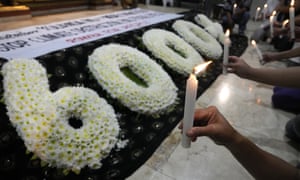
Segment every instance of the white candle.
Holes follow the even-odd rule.
[[[223,58],[223,74],[227,74],[227,68],[225,67],[228,63],[229,50],[230,44],[231,46],[230,35],[230,31],[228,28],[225,34],[224,42],[223,45],[224,43]]]
[[[274,26],[273,28],[274,24],[274,20],[276,13],[276,11],[273,11],[272,15],[270,17],[270,37],[273,38],[274,30]]]
[[[267,19],[266,18],[267,11],[268,5],[266,4],[264,4],[263,16],[263,20]]]
[[[198,82],[196,75],[205,69],[211,62],[212,61],[208,61],[208,62],[201,64],[195,67],[193,71],[190,75],[187,81],[186,87],[185,102],[184,112],[183,123],[182,143],[182,146],[185,148],[189,148],[191,143],[191,139],[190,138],[186,136],[187,131],[193,127],[194,115],[197,92]]]
[[[236,12],[237,5],[236,2],[233,6],[233,14],[237,13]]]
[[[294,21],[295,15],[294,0],[292,0],[290,4],[289,12],[290,22],[289,20],[290,24],[289,22],[290,25],[291,39],[295,39],[295,29],[294,31],[295,27],[295,19]]]
[[[262,54],[260,50],[256,44],[255,40],[252,40],[251,43],[255,49],[258,55],[260,63],[263,64],[264,64],[263,59],[263,58]]]
[[[257,7],[256,14],[255,15],[255,19],[253,20],[257,21],[261,8],[259,7]]]

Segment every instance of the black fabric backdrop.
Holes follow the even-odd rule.
[[[108,157],[102,161],[103,167],[97,170],[92,170],[88,168],[83,169],[79,175],[72,173],[64,175],[62,170],[47,166],[41,167],[39,159],[31,160],[32,154],[28,154],[21,138],[19,138],[14,128],[10,124],[9,119],[6,114],[6,109],[4,104],[0,102],[0,180],[39,180],[43,179],[48,180],[89,180],[124,179],[129,176],[143,164],[154,152],[161,143],[175,127],[181,119],[183,115],[183,109],[185,90],[185,84],[187,77],[182,76],[168,68],[161,60],[155,58],[151,54],[144,46],[141,40],[142,34],[146,31],[153,28],[159,28],[173,31],[171,26],[175,20],[165,22],[153,25],[140,29],[113,36],[70,48],[60,50],[37,58],[47,69],[47,73],[51,75],[49,79],[51,91],[55,91],[64,86],[82,86],[90,88],[94,90],[110,104],[114,107],[121,129],[120,138],[129,140],[127,146],[119,151],[113,149]],[[89,72],[87,66],[87,59],[94,49],[100,46],[109,43],[118,43],[135,47],[146,53],[160,64],[170,75],[178,88],[179,102],[174,111],[156,118],[132,112],[110,96],[109,93],[105,92]],[[209,87],[222,71],[221,59],[217,60],[208,68],[206,73],[199,80],[198,97]],[[229,54],[238,56],[242,54],[248,45],[248,40],[246,36],[231,35],[232,45]],[[183,19],[192,21],[197,12],[192,11],[184,13]],[[1,66],[5,63],[6,59],[1,59]],[[3,87],[1,82],[1,95],[3,97]]]

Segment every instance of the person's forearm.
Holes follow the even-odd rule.
[[[226,145],[227,149],[229,149],[232,154],[252,176],[256,179],[260,179],[264,180],[268,179],[277,180],[275,179],[281,180],[283,179],[296,180],[300,179],[298,169],[294,167],[286,162],[263,150],[258,147],[248,139],[239,134],[234,143]]]
[[[264,68],[252,68],[250,69],[246,78],[252,80],[276,86],[290,87],[295,88],[300,88],[300,65],[296,67],[284,68],[280,69]]]
[[[300,56],[300,47],[298,47],[290,50],[279,52],[277,53],[276,58],[276,59],[281,60],[290,58]]]

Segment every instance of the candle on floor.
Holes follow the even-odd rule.
[[[264,64],[263,58],[262,54],[255,41],[256,40],[252,40],[251,43],[255,49],[257,53],[259,58],[259,62],[262,64]]]
[[[258,6],[256,10],[255,19],[253,20],[257,21],[261,8],[259,7]]]
[[[295,39],[295,22],[294,17],[295,19],[295,13],[294,2],[295,4],[294,0],[291,0],[289,11],[289,15],[290,19],[289,23],[290,25],[291,39]]]
[[[267,16],[266,13],[267,15],[267,11],[268,5],[266,4],[264,4],[263,15],[263,20],[265,20]]]
[[[223,42],[224,46],[224,48],[223,52],[224,50],[223,54],[224,52],[223,57],[223,74],[227,74],[227,68],[225,67],[228,63],[229,50],[230,44],[231,46],[230,35],[230,31],[231,30],[227,29],[225,34],[224,43]]]
[[[197,92],[198,85],[197,74],[201,73],[202,72],[203,73],[206,68],[212,61],[208,61],[208,62],[201,64],[195,67],[194,67],[193,71],[190,75],[187,81],[186,87],[185,102],[184,112],[183,123],[182,143],[182,146],[185,148],[189,148],[191,143],[191,139],[190,138],[186,136],[187,131],[193,127],[194,115],[195,107]]]
[[[273,11],[271,16],[270,17],[270,37],[273,38],[274,30],[274,20],[276,13],[276,11]]]
[[[237,5],[238,4],[234,3],[233,8],[233,14],[237,13],[236,12]]]

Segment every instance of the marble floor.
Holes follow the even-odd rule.
[[[255,143],[263,149],[276,155],[294,165],[298,162],[299,158],[298,146],[287,139],[284,135],[284,130],[286,122],[295,115],[272,107],[271,99],[272,91],[272,86],[243,79],[231,74],[220,75],[210,88],[197,100],[197,107],[206,107],[212,105],[217,107],[237,130]],[[148,180],[152,179],[159,180],[214,180],[218,179],[225,180],[249,180],[253,179],[243,167],[234,158],[226,148],[216,145],[207,137],[200,138],[188,149],[183,149],[180,143],[181,139],[181,133],[176,127],[171,134],[165,140],[149,160],[127,179],[130,180]],[[0,22],[0,31],[63,20],[107,13],[121,9],[118,7],[91,11],[83,11],[59,15],[55,15],[34,17],[28,20],[24,20],[15,22]],[[242,56],[251,66],[257,67],[261,66],[258,61],[258,56],[250,45]],[[173,9],[153,6],[142,6],[140,7],[170,12],[180,12],[184,10],[177,8]],[[246,32],[248,37],[260,23],[250,21]],[[271,68],[285,68],[285,63],[274,62],[263,66]],[[263,51],[268,50],[273,50],[271,46],[266,43],[260,43],[259,46]]]

